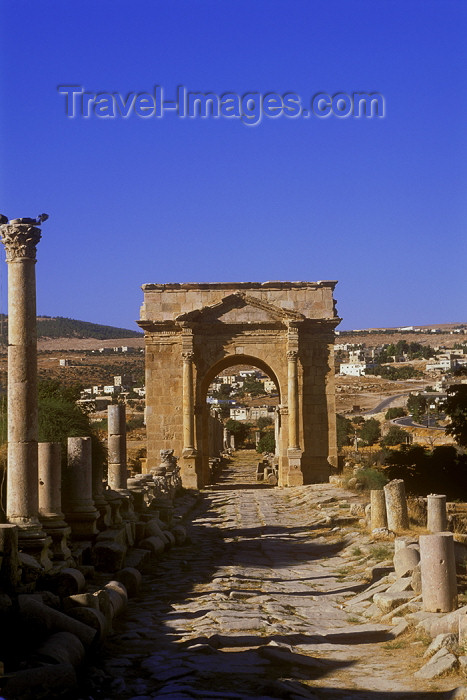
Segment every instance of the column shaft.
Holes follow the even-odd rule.
[[[298,410],[298,385],[297,362],[297,353],[292,351],[287,353],[288,361],[288,433],[289,431],[288,444],[289,448],[294,449],[299,449],[299,433]]]
[[[192,363],[193,353],[183,353],[183,440],[183,449],[194,449],[194,409],[193,386],[193,367]]]
[[[43,214],[38,220],[28,219],[18,219],[7,222],[6,217],[0,217],[2,243],[5,247],[8,266],[8,463],[6,515],[9,521],[18,525],[24,533],[29,532],[35,536],[43,536],[38,517],[39,502],[37,441],[38,436],[37,389],[36,283],[35,276],[36,246],[42,235],[37,225],[47,218]]]
[[[127,489],[127,464],[126,441],[126,410],[124,404],[108,405],[108,451],[109,455],[108,468],[108,484],[111,489],[118,491]]]

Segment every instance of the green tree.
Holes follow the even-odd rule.
[[[427,399],[421,395],[411,394],[407,401],[407,408],[409,412],[413,417],[416,422],[418,422],[421,420],[427,409]]]
[[[67,437],[91,437],[92,447],[92,456],[94,463],[104,464],[108,458],[105,446],[96,429],[91,422],[88,413],[75,403],[76,398],[79,394],[79,387],[63,385],[57,380],[46,380],[38,383],[38,424],[39,442],[60,442],[62,446],[62,461],[66,462],[67,446]]]
[[[230,419],[226,421],[225,427],[234,435],[236,442],[237,446],[243,445],[248,437],[249,432],[251,428],[251,424],[242,421],[238,421],[233,419]]]
[[[256,378],[246,377],[242,388],[244,393],[246,393],[252,396],[257,396],[265,394],[264,386],[263,382],[258,381]]]
[[[352,423],[349,419],[339,414],[336,414],[336,422],[337,442],[337,446],[339,450],[344,446],[351,444],[351,439],[354,433]]]
[[[449,387],[447,391],[447,398],[443,403],[442,408],[451,421],[446,427],[446,433],[453,436],[457,443],[463,448],[467,448],[467,384],[460,384]]]
[[[419,445],[402,445],[399,449],[390,450],[385,460],[386,466],[385,473],[391,479],[404,479],[408,493],[424,496],[429,493],[445,493],[449,499],[457,498],[467,490],[467,454],[461,454],[452,446],[445,445],[437,447],[431,452]]]
[[[387,411],[385,415],[385,419],[387,420],[391,420],[395,418],[402,417],[407,415],[407,411],[404,408],[400,407],[390,407]]]
[[[275,453],[275,445],[274,432],[271,430],[269,430],[261,437],[256,448],[257,452],[262,453],[268,452],[269,453]]]
[[[368,418],[370,419],[366,420],[359,430],[358,435],[364,445],[369,446],[373,445],[380,439],[381,435],[381,430],[379,421],[373,418]]]
[[[380,444],[383,446],[395,446],[401,444],[406,444],[407,440],[408,433],[402,429],[398,426],[392,425],[389,430],[385,437],[380,440]]]
[[[268,426],[269,426],[273,425],[273,421],[271,417],[260,416],[257,421],[257,425],[259,430],[263,430]]]

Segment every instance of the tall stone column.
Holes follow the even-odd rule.
[[[287,486],[303,485],[303,475],[301,471],[301,459],[302,453],[299,443],[299,409],[298,386],[298,352],[295,350],[287,350],[288,370],[288,448],[287,453],[289,465],[287,479]]]
[[[194,427],[195,419],[193,385],[193,360],[194,354],[192,350],[182,350],[182,357],[183,362],[182,371],[182,380],[183,392],[182,396],[183,436],[183,446],[181,468],[181,473],[183,486],[190,488],[198,488],[200,485],[196,469],[195,429]]]
[[[20,547],[32,553],[32,549],[39,547],[39,541],[45,541],[46,536],[38,519],[39,502],[38,489],[38,436],[36,295],[35,265],[36,261],[36,247],[41,237],[40,224],[48,218],[44,213],[36,219],[25,218],[8,220],[5,216],[0,216],[0,231],[2,243],[5,247],[8,267],[8,459],[6,512],[8,521],[18,526]]]

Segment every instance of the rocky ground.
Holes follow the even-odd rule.
[[[83,675],[80,699],[94,700],[167,698],[173,700],[218,698],[224,700],[283,698],[327,698],[364,699],[454,697],[451,691],[463,683],[458,677],[448,676],[431,681],[415,680],[413,675],[423,664],[422,656],[428,640],[407,631],[396,638],[391,627],[367,619],[356,613],[350,614],[346,603],[368,586],[363,577],[388,554],[387,544],[373,544],[348,507],[359,498],[354,494],[326,484],[288,489],[266,487],[253,481],[255,453],[239,452],[233,463],[223,473],[219,484],[203,491],[187,521],[189,539],[184,546],[171,549],[145,577],[141,595],[130,600],[128,611],[116,624],[113,634]]]

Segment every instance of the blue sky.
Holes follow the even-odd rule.
[[[235,0],[103,0],[9,1],[0,2],[2,20],[0,136],[2,212],[11,218],[49,213],[38,249],[37,290],[38,312],[133,328],[140,311],[142,283],[338,279],[336,294],[342,329],[467,321],[466,304],[466,56],[467,4],[461,0],[347,0]],[[385,118],[265,118],[255,127],[236,119],[183,119],[172,113],[159,118],[67,118],[58,85],[79,85],[93,93],[153,92],[155,84],[163,86],[167,99],[174,98],[178,84],[193,92],[299,94],[305,103],[316,93],[378,92],[385,97]],[[1,310],[6,312],[6,266],[2,255],[0,288]]]

